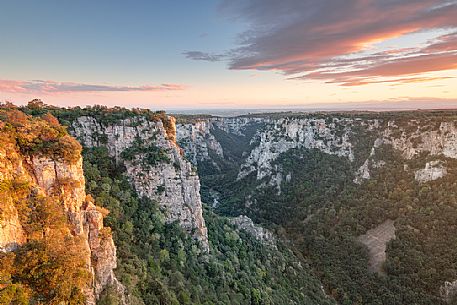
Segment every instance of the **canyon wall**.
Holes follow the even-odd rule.
[[[354,170],[354,182],[359,183],[370,178],[370,171],[383,166],[385,162],[380,155],[375,156],[380,147],[390,146],[406,160],[426,154],[435,159],[423,164],[422,168],[415,169],[417,180],[423,182],[434,180],[446,175],[445,162],[439,161],[448,158],[457,159],[457,126],[454,120],[445,118],[441,120],[395,119],[371,116],[353,117],[345,117],[341,115],[283,115],[278,118],[268,117],[210,118],[177,125],[177,140],[185,151],[187,157],[194,163],[211,160],[211,155],[224,156],[224,148],[221,144],[216,131],[240,138],[245,136],[245,131],[252,126],[256,126],[256,130],[249,138],[250,147],[244,152],[239,168],[238,179],[242,179],[253,172],[258,180],[266,178],[274,185],[282,182],[288,173],[282,173],[275,161],[281,154],[293,149],[315,149],[325,154],[336,155],[358,166]],[[368,151],[361,153],[360,142],[371,147]]]
[[[166,127],[161,119],[151,120],[141,116],[124,119],[109,123],[102,122],[91,116],[81,116],[72,123],[72,131],[75,137],[79,139],[84,147],[106,147],[109,153],[116,161],[124,164],[127,176],[140,196],[145,196],[156,201],[164,209],[168,222],[178,221],[181,226],[201,242],[202,247],[207,251],[209,250],[207,230],[202,214],[202,204],[200,196],[200,182],[195,168],[188,160],[183,157],[181,148],[176,144],[175,137],[176,133],[174,117],[166,117]]]
[[[91,276],[90,284],[83,288],[87,304],[94,304],[104,289],[108,287],[114,288],[122,297],[124,291],[123,287],[116,278],[113,271],[116,267],[116,249],[109,228],[103,226],[104,210],[96,206],[90,196],[86,196],[80,145],[73,139],[67,135],[52,140],[59,141],[55,151],[65,146],[70,150],[71,158],[47,154],[42,151],[34,151],[51,143],[50,136],[43,132],[52,132],[54,127],[40,121],[28,119],[32,122],[26,122],[19,124],[13,129],[10,124],[0,121],[0,182],[2,195],[0,209],[0,251],[6,253],[17,250],[31,241],[48,239],[57,234],[56,223],[43,224],[43,233],[31,227],[31,223],[41,222],[45,219],[33,219],[34,210],[42,208],[35,203],[47,205],[51,217],[55,217],[62,208],[68,222],[64,228],[65,238],[76,238],[82,241],[78,254],[85,261],[85,265]],[[26,151],[29,146],[23,143],[28,140],[35,145],[34,150]]]

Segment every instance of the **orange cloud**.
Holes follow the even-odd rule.
[[[265,0],[225,0],[222,6],[222,10],[247,22],[251,27],[240,35],[240,47],[229,51],[224,55],[214,56],[200,52],[193,52],[198,55],[195,59],[214,61],[230,59],[230,69],[276,70],[288,75],[303,74],[293,79],[322,79],[341,84],[356,83],[365,84],[370,82],[351,79],[357,77],[397,76],[454,69],[455,65],[448,61],[456,58],[451,54],[440,54],[444,52],[452,53],[457,51],[457,33],[442,36],[432,41],[425,47],[414,45],[386,51],[370,51],[370,47],[377,43],[414,33],[441,30],[457,29],[457,2],[437,0],[399,0],[389,1],[355,0],[338,1],[330,0],[285,0],[281,1]],[[436,55],[437,63],[428,63],[426,59],[418,55]],[[422,66],[415,65],[418,60]],[[343,78],[351,78],[348,82]]]
[[[443,71],[448,70],[457,69],[457,52],[452,53],[438,54],[432,54],[418,55],[374,64],[363,67],[363,69],[346,72],[313,72],[293,79],[316,79],[325,80],[329,83],[339,83],[345,86],[355,86],[373,83],[392,82],[389,80],[371,80],[375,78],[390,77],[416,75],[428,72]],[[427,81],[436,80],[436,78],[419,77],[411,80],[418,80]],[[399,82],[407,82],[408,78],[398,79]],[[441,80],[449,77],[440,77]]]
[[[369,84],[384,83],[390,83],[391,86],[396,86],[405,84],[416,83],[420,83],[439,80],[450,79],[455,78],[453,77],[412,77],[408,78],[398,78],[386,80],[354,80],[350,81],[350,80],[347,81],[342,84],[344,86],[357,86]]]

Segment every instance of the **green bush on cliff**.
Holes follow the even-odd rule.
[[[143,119],[151,121],[161,121],[165,130],[167,135],[171,138],[174,133],[174,128],[171,120],[164,111],[153,111],[149,109],[135,108],[129,109],[122,107],[109,107],[101,105],[87,106],[83,108],[80,107],[64,108],[57,107],[45,104],[40,100],[31,100],[27,106],[19,108],[26,113],[35,116],[40,116],[49,112],[58,117],[63,125],[70,126],[73,121],[79,117],[84,116],[89,116],[93,117],[101,124],[105,126],[111,125],[127,119],[132,119],[135,125]],[[10,105],[15,106],[11,104],[7,104]]]
[[[154,166],[161,162],[165,162],[169,164],[170,160],[165,149],[159,147],[152,142],[147,144],[143,143],[140,139],[136,139],[131,146],[122,151],[121,156],[124,160],[132,161],[134,162],[142,161],[149,165]]]

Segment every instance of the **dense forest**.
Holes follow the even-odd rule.
[[[111,228],[117,251],[118,267],[114,272],[126,289],[128,304],[334,304],[333,299],[325,295],[320,282],[312,272],[307,259],[300,255],[294,254],[285,244],[278,240],[275,246],[265,244],[246,232],[238,229],[226,217],[217,215],[208,207],[203,211],[208,231],[210,250],[208,254],[203,251],[198,241],[194,239],[180,227],[178,223],[166,223],[164,214],[157,202],[145,197],[139,197],[125,174],[124,166],[110,157],[105,146],[94,148],[83,148],[82,152],[86,191],[97,204],[105,208],[109,213],[105,219],[105,225]],[[164,113],[142,110],[110,109],[98,106],[84,108],[66,109],[48,106],[38,101],[33,101],[27,106],[15,111],[39,117],[56,117],[69,127],[72,121],[82,115],[94,116],[104,124],[108,124],[137,115],[141,115],[149,120],[163,120],[166,129],[168,120]],[[97,304],[122,304],[121,296],[113,289],[105,289]],[[151,144],[152,149],[147,151],[148,160],[154,163],[169,161]],[[141,148],[134,145],[123,153],[122,157],[127,160],[137,153],[142,153]]]
[[[258,181],[254,172],[240,180],[236,178],[244,157],[256,144],[251,141],[252,130],[243,136],[216,130],[212,133],[221,144],[226,158],[212,154],[210,160],[199,162],[199,172],[202,182],[202,194],[209,202],[212,190],[219,194],[219,203],[215,212],[227,215],[245,214],[273,230],[281,237],[291,241],[298,252],[311,260],[311,264],[328,291],[340,304],[446,304],[439,293],[443,283],[457,279],[457,239],[455,232],[457,221],[457,177],[456,160],[442,156],[437,157],[446,164],[447,174],[443,179],[418,184],[414,176],[414,170],[423,167],[426,162],[438,159],[425,153],[406,161],[400,152],[394,150],[389,144],[379,147],[374,158],[382,159],[385,165],[371,172],[371,178],[360,184],[353,183],[354,174],[368,156],[376,135],[365,130],[355,129],[353,139],[355,146],[355,159],[352,163],[346,159],[324,153],[317,149],[292,149],[280,155],[273,165],[292,178],[282,181],[279,192],[277,186],[269,186],[267,177]],[[396,238],[387,244],[387,258],[381,274],[373,273],[368,270],[368,251],[356,238],[389,219],[395,222]],[[396,123],[407,127],[410,119],[420,120],[424,129],[437,128],[443,117],[452,120],[453,114],[438,111],[429,113],[388,113],[377,115],[371,113],[357,114],[368,118],[379,117],[386,119],[396,118]],[[328,119],[339,114],[319,114],[321,118]],[[272,114],[281,118],[292,116],[285,114]]]
[[[318,282],[313,278],[308,269],[291,251],[281,245],[276,249],[263,244],[244,232],[235,230],[226,218],[218,216],[209,210],[205,210],[205,219],[207,223],[211,248],[209,254],[203,254],[198,244],[176,224],[166,224],[162,213],[156,203],[146,198],[139,198],[123,174],[122,165],[115,164],[103,147],[83,150],[87,190],[97,201],[111,212],[107,217],[107,225],[112,228],[118,251],[118,268],[116,272],[131,294],[132,304],[327,304],[334,304],[324,298]],[[99,303],[103,304],[117,304],[109,290]]]

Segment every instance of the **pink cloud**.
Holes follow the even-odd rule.
[[[419,75],[423,73],[447,70],[457,69],[457,52],[452,53],[436,54],[424,54],[393,60],[378,62],[364,66],[362,69],[345,72],[318,71],[297,77],[294,79],[313,79],[324,80],[330,83],[339,83],[345,86],[352,86],[384,82],[391,82],[389,81],[372,80],[375,78]],[[415,78],[424,81],[438,80],[437,78],[425,77]],[[397,81],[406,83],[409,78],[404,78]],[[440,79],[448,78],[450,77],[440,77]]]
[[[349,77],[365,78],[374,77],[397,76],[447,70],[457,68],[450,60],[455,60],[454,52],[457,52],[457,33],[440,36],[431,41],[424,47],[417,45],[382,51],[370,51],[370,47],[376,43],[418,32],[427,32],[457,29],[457,2],[438,0],[391,0],[387,1],[365,0],[348,0],[344,1],[324,0],[317,1],[311,0],[224,0],[221,10],[228,14],[249,24],[249,29],[239,36],[240,46],[216,58],[199,51],[199,60],[220,60],[229,59],[231,69],[268,70],[279,71],[287,75],[294,75],[293,79],[322,79],[345,85],[349,82],[358,83]],[[366,80],[358,79],[360,84],[370,83]],[[438,60],[438,63],[428,63],[427,60]],[[417,62],[424,66],[415,66]],[[421,55],[432,56],[427,58]]]
[[[155,85],[133,86],[118,86],[106,85],[90,84],[70,82],[42,81],[44,80],[23,81],[13,80],[0,80],[0,92],[19,93],[42,93],[46,94],[57,93],[65,93],[78,92],[82,93],[87,92],[141,92],[168,91],[181,90],[185,89],[185,86],[178,84],[165,84]]]
[[[348,80],[341,85],[346,86],[356,86],[369,84],[384,83],[390,83],[391,86],[396,86],[405,84],[416,83],[420,83],[439,80],[451,79],[454,77],[411,77],[407,78],[398,78],[386,80]]]
[[[20,81],[8,80],[0,80],[0,92],[20,93],[24,92],[24,90],[23,86],[24,82]]]

